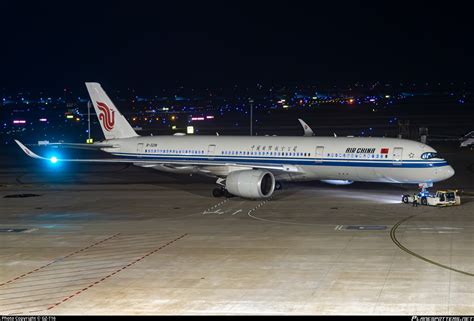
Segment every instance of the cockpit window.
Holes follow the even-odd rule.
[[[423,159],[442,158],[441,157],[439,154],[440,153],[432,152],[426,152],[422,154],[421,157]]]

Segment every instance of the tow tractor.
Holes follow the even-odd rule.
[[[421,204],[421,205],[438,206],[448,206],[459,205],[461,204],[461,200],[459,195],[457,195],[458,190],[438,190],[435,195],[430,194],[426,189],[424,189],[418,193],[418,198]],[[402,203],[413,203],[413,195],[406,194],[402,196]]]

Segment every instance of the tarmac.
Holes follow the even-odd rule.
[[[0,186],[0,315],[127,315],[134,314],[163,315],[228,314],[232,315],[321,314],[394,314],[415,315],[474,314],[474,171],[474,152],[447,146],[444,155],[457,172],[453,178],[435,185],[434,189],[458,188],[462,194],[462,206],[441,208],[401,204],[401,194],[415,192],[416,186],[358,183],[346,186],[334,186],[316,182],[286,185],[268,200],[249,200],[212,197],[213,179],[165,174],[153,170],[121,165],[61,165],[55,168],[22,158],[21,153],[1,156]]]

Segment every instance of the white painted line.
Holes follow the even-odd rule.
[[[236,211],[231,215],[234,215],[240,212],[242,212],[242,209],[240,209]]]

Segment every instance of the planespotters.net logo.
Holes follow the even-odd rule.
[[[111,110],[105,103],[101,102],[97,102],[97,107],[100,111],[99,115],[99,119],[102,123],[102,124],[105,129],[105,130],[110,131],[114,128],[115,120],[114,122],[115,111]]]
[[[469,317],[465,316],[424,316],[420,317],[416,316],[412,316],[411,321],[474,321],[474,317],[470,316]]]

